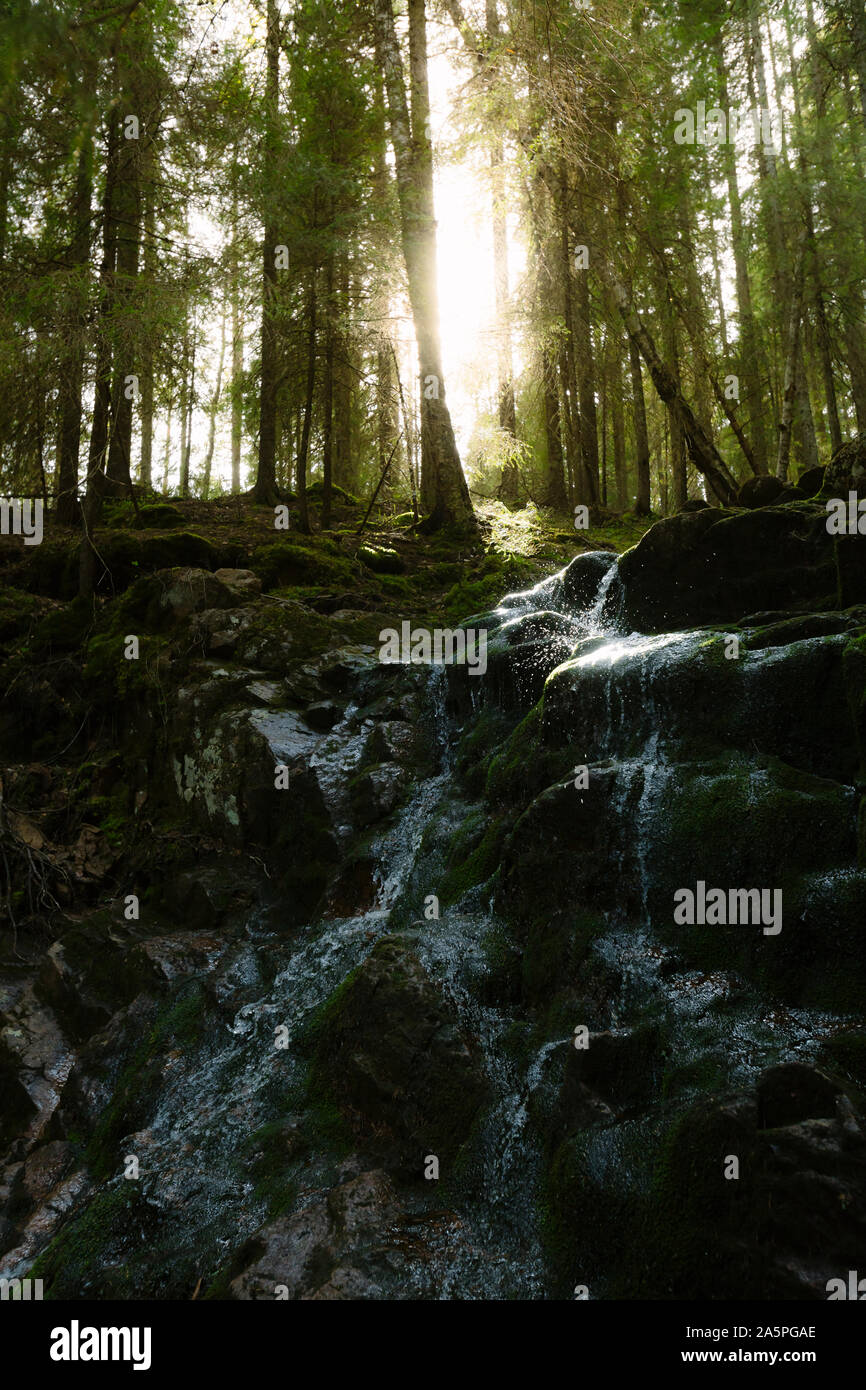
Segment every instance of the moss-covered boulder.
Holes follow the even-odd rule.
[[[357,557],[365,567],[374,573],[388,575],[401,574],[405,572],[406,566],[401,556],[391,547],[366,545],[359,548]]]
[[[835,548],[826,527],[826,513],[817,503],[800,502],[736,512],[711,509],[677,515],[656,523],[619,561],[619,575],[624,587],[622,618],[626,628],[652,634],[708,623],[736,621],[756,612],[810,606],[817,609],[836,605],[838,588]]]
[[[176,507],[166,502],[157,502],[138,506],[137,523],[140,528],[149,529],[172,528],[183,525],[185,521],[184,514]]]
[[[315,544],[299,541],[278,540],[255,548],[249,562],[250,568],[259,576],[265,591],[284,586],[309,585],[320,587],[336,585],[346,588],[353,582],[353,571],[351,563],[335,541],[319,541]]]
[[[316,1027],[314,1070],[317,1081],[331,1092],[341,1106],[359,1115],[369,1136],[386,1134],[402,1162],[422,1172],[425,1155],[434,1154],[443,1164],[452,1163],[484,1101],[487,1087],[476,1046],[461,1032],[452,1009],[405,940],[389,936],[378,943],[362,965],[351,974],[323,1010]]]

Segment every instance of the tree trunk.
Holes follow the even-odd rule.
[[[636,492],[635,513],[640,516],[650,515],[651,509],[651,485],[649,440],[640,352],[636,342],[629,337],[629,357],[632,391],[633,422],[635,437],[636,461]]]
[[[274,219],[275,190],[272,185],[277,138],[280,36],[279,19],[276,0],[267,0],[265,120],[265,131],[262,143],[265,205],[262,269],[261,358],[259,404],[260,408],[258,466],[253,498],[259,504],[273,506],[279,501],[276,478],[277,345],[276,322],[276,250],[278,232]]]
[[[653,339],[634,309],[624,287],[609,270],[606,275],[630,339],[646,362],[658,395],[667,408],[669,418],[676,419],[682,431],[687,450],[695,467],[708,478],[716,494],[726,502],[734,501],[737,485],[713,442],[707,435],[683,396],[675,376],[660,358]]]
[[[203,468],[202,485],[202,498],[208,500],[210,493],[211,476],[215,442],[216,422],[222,385],[226,342],[226,309],[224,303],[221,319],[221,330],[217,372],[214,390],[209,409],[209,428],[207,449]]]
[[[547,479],[545,497],[546,505],[557,511],[565,512],[568,508],[564,469],[560,413],[555,364],[551,353],[545,348],[542,357],[541,371],[543,387],[544,419],[547,448]]]
[[[334,379],[335,332],[334,323],[334,257],[331,253],[326,264],[326,310],[325,353],[322,396],[322,446],[323,486],[320,519],[320,530],[330,530],[331,522],[332,490],[332,431]]]
[[[314,265],[310,270],[307,310],[308,336],[307,351],[307,374],[302,433],[296,463],[296,491],[298,507],[298,529],[305,534],[311,532],[306,488],[307,480],[307,464],[312,421],[316,368],[317,310],[316,280],[317,271]]]
[[[241,489],[242,407],[243,347],[241,319],[240,284],[237,220],[237,203],[236,196],[233,202],[231,291],[232,305],[231,405],[231,492],[237,495]]]
[[[755,472],[763,475],[769,472],[767,440],[765,430],[765,405],[763,384],[764,364],[754,317],[748,261],[748,244],[743,222],[737,174],[736,148],[732,142],[725,142],[720,146],[725,169],[732,234],[732,248],[734,259],[740,336],[737,369],[743,395]],[[717,38],[717,68],[719,77],[721,108],[727,112],[730,108],[727,71],[722,34]]]
[[[619,334],[614,334],[612,342],[611,373],[611,405],[612,435],[617,503],[617,509],[621,514],[626,511],[628,503],[626,460],[625,429],[622,357],[622,344]]]
[[[162,489],[163,494],[167,494],[171,454],[172,409],[173,402],[170,396],[168,404],[166,436],[166,440],[163,466]]]
[[[142,345],[141,394],[140,417],[141,421],[139,481],[143,490],[148,493],[152,488],[153,432],[154,410],[154,360],[152,327],[147,327]],[[144,218],[143,265],[145,284],[149,288],[155,283],[157,271],[155,202],[154,178],[156,173],[154,147],[151,141],[146,147],[144,166],[145,185],[144,192]]]
[[[122,354],[115,350],[112,396],[113,412],[106,470],[107,478],[120,489],[132,490],[131,457],[134,394],[129,378],[138,374],[141,364],[135,353],[139,321],[134,302],[139,263],[141,216],[140,138],[127,138],[125,133],[119,141],[115,194],[117,248],[113,298],[114,312],[120,315]]]
[[[334,369],[333,470],[335,483],[354,493],[357,482],[353,465],[351,444],[352,400],[352,378],[350,357],[352,342],[348,327],[344,325],[336,335],[335,344],[336,357]],[[348,256],[344,253],[339,256],[337,264],[338,298],[344,323],[348,323],[350,307],[350,278]],[[388,344],[389,359],[392,353]]]
[[[801,235],[788,323],[786,357],[776,470],[776,477],[787,481],[790,456],[792,426],[796,399],[797,368],[803,296],[805,231]]]
[[[85,500],[82,512],[83,537],[79,561],[79,593],[82,598],[91,598],[94,590],[97,559],[93,539],[101,511],[105,487],[105,458],[107,450],[111,404],[111,347],[106,321],[111,308],[116,257],[116,229],[114,211],[114,192],[119,134],[119,116],[113,111],[108,122],[105,175],[102,209],[102,256],[100,270],[100,303],[96,334],[96,351],[93,413],[88,453],[88,465]]]
[[[79,511],[77,494],[82,412],[81,398],[86,344],[86,300],[85,281],[90,250],[90,229],[92,186],[91,166],[92,142],[88,135],[79,148],[74,189],[71,201],[70,218],[74,230],[70,254],[70,265],[76,273],[70,292],[70,303],[67,321],[70,344],[70,353],[59,381],[60,428],[59,432],[55,516],[60,525],[73,525],[79,521]]]

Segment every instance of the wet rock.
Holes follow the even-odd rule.
[[[315,1063],[317,1073],[343,1106],[359,1113],[372,1132],[391,1134],[401,1160],[420,1171],[425,1154],[436,1154],[442,1164],[452,1162],[486,1096],[486,1081],[474,1048],[460,1031],[454,1013],[415,955],[400,938],[383,938],[325,1007],[317,1032]]]
[[[396,763],[383,763],[366,769],[353,780],[350,786],[350,804],[355,822],[360,827],[366,827],[391,814],[402,801],[408,788],[409,781],[406,769]]]
[[[552,673],[545,686],[543,724],[545,742],[572,743],[586,752],[583,761],[637,755],[654,732],[670,746],[676,739],[692,745],[704,739],[718,745],[777,756],[798,767],[849,782],[854,781],[860,757],[848,668],[850,645],[844,634],[848,621],[842,616],[816,615],[734,634],[741,645],[735,659],[728,659],[728,634],[709,631],[668,634],[650,638],[588,639]]]
[[[619,562],[619,575],[625,591],[621,618],[626,629],[648,633],[669,632],[687,626],[740,620],[746,614],[773,608],[835,606],[838,584],[833,538],[826,531],[826,513],[815,503],[804,502],[795,506],[769,506],[735,513],[713,509],[681,514],[657,522]]]
[[[21,1079],[21,1067],[18,1053],[9,1047],[3,1036],[4,1029],[0,1034],[0,1088],[4,1097],[2,1111],[0,1115],[0,1151],[5,1150],[27,1128],[38,1109]]]
[[[191,618],[190,629],[192,637],[200,643],[205,652],[216,657],[232,655],[243,635],[255,620],[255,610],[250,608],[234,609],[216,608],[197,613]]]
[[[657,1194],[650,1205],[652,1228],[658,1233],[665,1283],[671,1297],[827,1299],[827,1281],[856,1267],[866,1233],[866,1142],[859,1128],[851,1132],[844,1115],[759,1128],[760,1096],[783,1101],[775,1117],[781,1121],[803,1110],[829,1109],[829,1090],[817,1075],[807,1082],[804,1067],[795,1081],[796,1102],[789,1106],[790,1079],[783,1084],[780,1075],[759,1082],[759,1100],[709,1101],[695,1107],[669,1132],[659,1164]],[[727,1181],[722,1174],[732,1155],[739,1160],[739,1179]]]
[[[135,940],[127,925],[112,921],[110,913],[104,913],[66,933],[50,947],[44,956],[36,982],[37,994],[48,1004],[72,1038],[80,1040],[88,1037],[120,1008],[126,1005],[145,984],[148,978],[129,951]]]
[[[648,1024],[640,1028],[615,1032],[607,1031],[588,1034],[585,1048],[569,1047],[561,1097],[562,1110],[570,1120],[573,1111],[579,1111],[584,1098],[590,1095],[603,1098],[607,1103],[621,1106],[647,1100],[652,1093],[660,1065],[661,1032],[657,1025]]]
[[[835,1118],[837,1111],[837,1099],[842,1089],[829,1078],[814,1068],[801,1063],[789,1062],[771,1068],[763,1072],[757,1083],[758,1129],[771,1129],[796,1124],[803,1120],[817,1118]]]
[[[504,708],[529,708],[540,696],[547,678],[559,663],[567,658],[579,634],[573,620],[565,614],[549,611],[542,611],[508,617],[488,636],[486,653],[487,673],[483,678],[483,694]],[[459,685],[467,691],[470,697],[482,688],[482,678],[467,665],[448,668],[451,685]]]
[[[72,1161],[74,1152],[72,1145],[63,1140],[53,1140],[32,1151],[23,1166],[22,1185],[30,1201],[34,1203],[41,1201],[57,1186]]]
[[[342,720],[346,707],[334,701],[325,700],[315,702],[307,706],[303,714],[304,721],[313,729],[320,732],[327,732]]]
[[[320,1196],[297,1213],[265,1227],[253,1237],[248,1246],[253,1261],[230,1283],[231,1296],[240,1300],[287,1298],[294,1300],[310,1298],[329,1300],[351,1297],[381,1298],[382,1291],[352,1260],[360,1262],[387,1238],[388,1227],[401,1211],[390,1180],[383,1171],[368,1171]]]

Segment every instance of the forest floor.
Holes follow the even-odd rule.
[[[429,537],[415,533],[408,513],[389,515],[378,507],[359,534],[366,505],[337,492],[329,530],[320,530],[318,495],[312,488],[310,498],[311,534],[275,529],[274,509],[255,505],[245,496],[229,496],[210,501],[163,499],[139,507],[139,519],[127,500],[107,504],[96,545],[107,566],[97,593],[109,598],[124,590],[137,575],[172,566],[252,568],[259,576],[266,592],[282,593],[325,614],[341,608],[396,609],[400,617],[437,616],[455,623],[497,603],[507,590],[524,589],[566,565],[577,554],[598,548],[621,552],[636,544],[654,519],[598,512],[588,530],[574,530],[572,518],[530,505],[514,511],[495,501],[477,503],[480,537],[472,542],[445,531]],[[22,590],[47,600],[73,599],[77,588],[78,531],[54,531],[49,521],[42,546],[26,548],[18,537],[0,537],[0,636],[7,614],[18,628],[22,615]],[[34,602],[34,617],[56,605]]]

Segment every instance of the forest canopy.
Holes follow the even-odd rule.
[[[666,514],[696,500],[730,504],[750,478],[803,479],[866,423],[866,13],[858,0],[485,0],[231,0],[41,3],[6,0],[0,16],[0,489],[8,495],[42,497],[58,524],[95,528],[106,496],[208,498],[245,491],[266,507],[287,502],[299,531],[312,525],[306,489],[318,485],[317,525],[328,529],[335,487],[435,526],[473,527],[473,499],[496,497],[506,505]],[[450,277],[468,294],[476,268],[486,281],[493,310],[482,326],[472,302],[459,329],[475,346],[474,373],[450,380],[439,304]],[[442,259],[437,218],[461,216],[445,180],[459,167],[483,210],[486,264]]]

